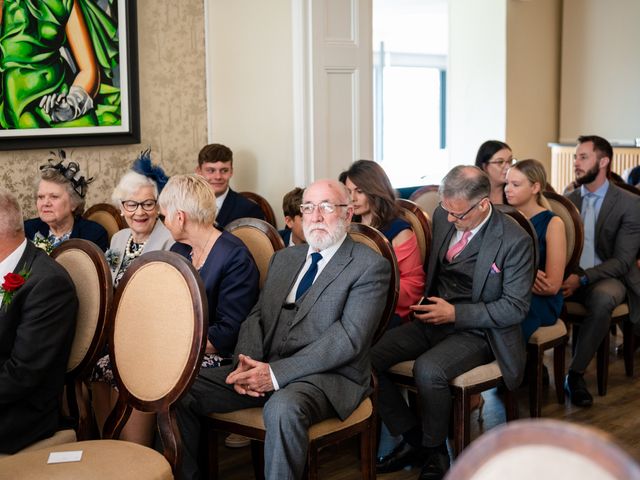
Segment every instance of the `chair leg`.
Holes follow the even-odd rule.
[[[607,392],[608,374],[610,341],[610,337],[607,333],[604,338],[599,347],[597,353],[597,376],[598,394],[601,396],[605,396]]]
[[[505,399],[506,421],[509,422],[515,420],[517,420],[519,416],[518,412],[517,393],[516,391],[512,391],[507,388],[505,391]]]
[[[368,480],[375,478],[375,453],[376,443],[375,421],[370,420],[369,428],[360,434],[360,450],[361,472],[361,478]]]
[[[527,345],[529,366],[528,377],[529,391],[529,402],[530,418],[537,418],[541,416],[542,390],[542,369],[543,361],[542,357],[544,352],[542,350],[538,345]]]
[[[454,458],[461,453],[465,446],[470,443],[470,424],[469,420],[470,400],[468,393],[465,389],[454,389],[453,413],[454,433],[454,444],[453,452]]]
[[[566,342],[554,347],[554,380],[557,400],[559,404],[564,404],[565,400],[564,383],[564,378]]]
[[[251,450],[252,460],[254,471],[254,475],[256,480],[264,480],[264,444],[261,442],[255,440],[251,440]]]
[[[633,377],[634,369],[634,358],[636,343],[636,339],[633,330],[633,325],[629,319],[625,318],[623,321],[622,331],[623,329],[623,351],[625,367],[625,372],[628,377]]]
[[[219,468],[218,445],[218,437],[217,433],[214,429],[207,426],[202,427],[208,430],[207,440],[208,446],[208,478],[211,480],[218,480],[219,476]]]
[[[318,480],[318,450],[317,446],[314,442],[310,442],[308,446],[306,476],[307,480]]]

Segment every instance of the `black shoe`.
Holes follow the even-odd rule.
[[[565,380],[564,390],[573,404],[580,407],[590,407],[593,403],[593,399],[586,386],[583,376],[579,375],[574,375],[568,374]]]
[[[397,445],[390,454],[378,458],[376,462],[376,473],[386,473],[398,471],[408,466],[421,463],[424,459],[424,448],[420,447],[415,447],[404,441],[403,441]]]
[[[440,480],[444,477],[450,466],[450,460],[448,454],[438,452],[434,452],[428,457],[421,470],[418,480]]]

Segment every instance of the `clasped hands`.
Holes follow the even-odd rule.
[[[410,308],[413,312],[413,317],[424,323],[438,325],[455,322],[455,306],[440,297],[427,297],[427,300],[432,303],[424,304],[411,305]]]
[[[235,370],[230,373],[226,379],[226,384],[233,384],[235,390],[238,394],[247,395],[254,397],[261,397],[274,389],[270,371],[269,364],[257,361],[246,355],[240,354],[238,358],[239,362]]]

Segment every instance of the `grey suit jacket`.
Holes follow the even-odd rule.
[[[368,390],[370,381],[370,344],[384,307],[390,274],[390,267],[387,261],[364,245],[354,243],[348,236],[299,303],[298,309],[285,337],[274,338],[283,305],[306,259],[307,245],[295,246],[280,250],[271,259],[268,275],[259,300],[242,326],[235,352],[245,354],[259,360],[269,362],[280,388],[285,388],[291,382],[303,381],[315,385],[325,393],[341,419],[346,418],[358,405]]]
[[[640,249],[640,197],[624,190],[611,183],[605,196],[596,222],[595,235],[595,245],[596,251],[603,263],[584,271],[578,270],[574,273],[586,275],[590,283],[607,278],[617,278],[623,281],[627,288],[631,319],[634,324],[640,323],[640,272],[636,263],[636,257]],[[580,211],[582,202],[581,189],[577,189],[566,195],[576,206]]]
[[[143,253],[153,251],[164,250],[168,251],[175,242],[170,233],[160,220],[157,221],[144,247]],[[112,271],[112,280],[115,280],[116,275],[120,268],[124,257],[124,251],[131,232],[131,228],[126,228],[115,233],[111,239],[110,250],[113,250],[117,256],[117,261],[110,267]]]
[[[459,330],[480,329],[484,331],[500,367],[506,386],[510,389],[517,388],[522,379],[526,357],[521,325],[529,310],[533,277],[533,243],[531,237],[509,217],[494,208],[486,225],[473,275],[472,302],[467,304],[455,303],[455,328]],[[426,291],[429,296],[433,295],[434,279],[448,247],[445,243],[455,227],[447,221],[447,213],[439,206],[433,214],[433,241],[428,266]],[[493,263],[500,271],[495,273],[492,269]]]

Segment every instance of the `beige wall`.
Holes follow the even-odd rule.
[[[138,0],[138,26],[141,128],[141,144],[105,147],[66,148],[67,154],[81,165],[86,175],[96,177],[95,182],[90,186],[87,201],[88,205],[108,200],[115,184],[141,150],[151,147],[153,160],[163,166],[169,175],[193,170],[199,149],[207,142],[207,127],[205,89],[205,61],[203,0]],[[45,163],[50,149],[0,152],[0,185],[14,192],[19,198],[27,216],[35,215],[33,182],[38,174],[38,166]]]
[[[547,144],[558,139],[560,61],[561,11],[562,3],[557,0],[520,1],[513,0],[508,2],[507,15],[507,61],[506,104],[506,141],[512,148],[516,158],[534,158],[543,162],[550,172],[551,154]]]
[[[228,145],[234,151],[234,176],[231,182],[233,189],[253,191],[265,196],[274,209],[277,219],[281,222],[282,212],[281,207],[283,195],[294,187],[293,120],[293,87],[292,2],[288,0],[271,0],[267,2],[251,0],[208,0],[208,31],[210,84],[209,89],[211,124],[210,140]]]

